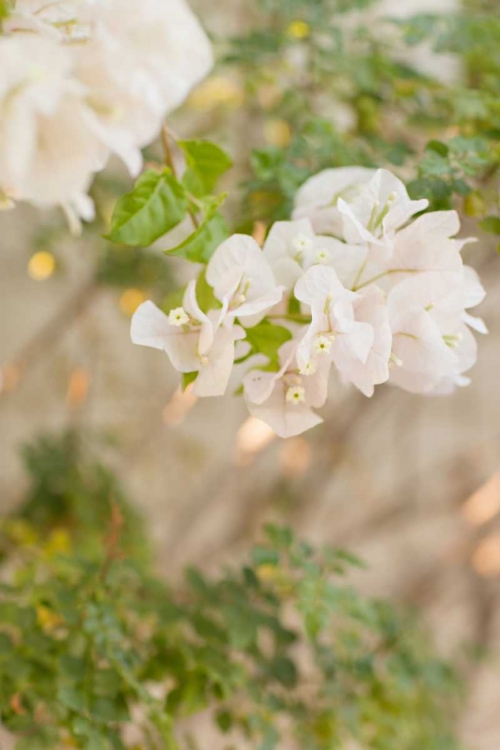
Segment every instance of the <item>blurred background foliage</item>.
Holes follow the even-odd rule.
[[[203,748],[208,746],[185,719],[207,710],[219,734],[217,747],[234,748],[245,746],[267,750],[277,747],[344,748],[353,740],[361,747],[406,750],[422,747],[438,750],[458,748],[450,729],[460,693],[456,676],[449,666],[434,656],[427,636],[413,615],[384,602],[359,595],[346,580],[351,567],[362,565],[353,555],[328,547],[318,550],[297,539],[289,529],[270,525],[242,568],[230,568],[212,580],[196,569],[188,570],[183,587],[174,589],[154,573],[145,532],[112,471],[97,458],[95,442],[73,431],[59,436],[45,435],[23,451],[30,484],[24,504],[0,525],[0,552],[9,572],[1,583],[0,632],[0,715],[4,725],[18,736],[17,750],[35,750],[78,747],[88,750]]]

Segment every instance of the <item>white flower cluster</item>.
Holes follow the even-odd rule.
[[[253,238],[234,234],[217,249],[206,267],[206,278],[217,302],[210,311],[201,311],[196,298],[196,280],[191,281],[185,292],[183,305],[166,315],[149,301],[138,307],[132,322],[132,339],[135,343],[165,350],[176,370],[196,376],[193,391],[199,396],[218,396],[226,392],[232,371],[241,383],[250,413],[266,422],[282,437],[294,436],[322,422],[315,410],[325,404],[332,370],[370,397],[376,385],[387,381],[413,393],[447,393],[470,382],[464,375],[476,361],[477,347],[470,328],[486,334],[485,323],[466,312],[484,299],[484,291],[475,271],[462,263],[461,249],[468,240],[454,239],[460,228],[458,215],[453,211],[428,212],[411,219],[427,207],[427,200],[411,201],[403,184],[388,171],[349,168],[328,170],[310,179],[298,193],[293,220],[274,224],[262,250]],[[271,338],[274,325],[287,328],[288,340],[280,346],[275,362],[247,340],[256,341],[251,329]]]
[[[142,164],[141,149],[153,141],[159,133],[163,118],[183,101],[192,87],[208,73],[212,65],[212,49],[208,39],[184,0],[16,0],[14,11],[4,22],[0,43],[0,206],[9,207],[17,200],[25,200],[41,207],[61,205],[74,220],[93,218],[94,207],[87,193],[94,174],[104,168],[112,152],[121,157],[133,175],[140,173]]]

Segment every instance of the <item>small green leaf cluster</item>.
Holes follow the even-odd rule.
[[[289,214],[291,195],[299,182],[324,168],[351,165],[399,166],[435,209],[464,206],[464,211],[481,219],[498,213],[498,185],[496,178],[500,161],[499,135],[500,25],[494,1],[469,0],[455,12],[444,15],[429,13],[398,20],[375,15],[353,14],[347,23],[345,14],[371,5],[375,10],[378,3],[323,0],[300,5],[286,0],[269,0],[261,3],[251,31],[231,40],[224,61],[243,76],[247,105],[255,132],[265,135],[265,122],[272,118],[285,122],[290,133],[289,142],[259,149],[249,165],[254,177],[248,181],[242,209],[250,222],[265,205],[265,217],[275,220]],[[412,62],[412,48],[425,42],[422,54],[450,55],[463,73],[463,80],[447,82],[430,76]],[[340,122],[341,134],[325,123]],[[436,152],[435,143],[439,142],[447,154]],[[307,134],[315,130],[314,147]]]
[[[349,570],[362,565],[353,555],[331,548],[316,549],[295,537],[290,529],[270,525],[246,563],[209,579],[196,569],[188,570],[185,582],[178,590],[156,576],[141,550],[143,535],[111,472],[88,454],[88,444],[73,435],[41,439],[24,452],[33,483],[23,510],[2,523],[0,541],[6,565],[0,595],[0,719],[17,739],[17,750],[80,748],[87,750],[121,750],[135,748],[179,750],[206,746],[196,732],[196,715],[208,711],[219,734],[218,748],[234,748],[242,738],[260,750],[279,748],[285,743],[314,750],[344,747],[350,740],[375,750],[412,750],[417,747],[453,750],[458,747],[449,728],[457,695],[455,678],[449,666],[436,658],[415,618],[385,602],[362,597],[348,582]],[[105,523],[110,529],[104,544],[88,544],[88,537],[101,538]]]
[[[169,133],[164,133],[167,167],[156,166],[145,171],[136,182],[133,191],[118,199],[113,213],[108,239],[117,244],[134,247],[148,247],[185,221],[192,221],[192,229],[185,232],[186,236],[181,243],[165,249],[165,254],[182,257],[192,262],[207,262],[215,249],[228,235],[226,224],[219,210],[226,196],[213,196],[218,179],[233,165],[231,159],[221,148],[207,141],[180,141],[176,144],[185,156],[185,170],[182,177],[177,177],[172,159]]]

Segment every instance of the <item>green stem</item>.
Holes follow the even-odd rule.
[[[385,271],[358,285],[354,285],[352,291],[357,291],[375,282],[384,277],[392,274],[401,273],[417,273],[420,271],[417,269],[390,269],[392,270]]]

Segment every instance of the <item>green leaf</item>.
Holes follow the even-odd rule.
[[[82,693],[74,688],[68,687],[61,687],[58,692],[58,699],[61,704],[70,709],[78,713],[83,713],[86,709],[86,704],[85,699]]]
[[[256,566],[269,565],[274,567],[279,565],[280,559],[280,555],[278,550],[262,546],[256,546],[252,551],[252,557],[253,561]]]
[[[168,169],[161,172],[150,170],[143,173],[137,181],[133,191],[119,199],[113,213],[111,230],[107,238],[116,243],[134,246],[147,246],[179,224],[185,217],[187,210],[187,200],[183,186],[176,179]]]
[[[189,373],[183,373],[182,378],[182,390],[185,391],[189,385],[195,381],[199,373],[197,372],[191,372]]]
[[[449,152],[448,146],[440,141],[436,140],[431,140],[426,146],[426,150],[433,151],[443,157],[447,156]]]
[[[220,177],[232,167],[233,163],[230,157],[218,146],[208,141],[179,141],[178,144],[185,154],[188,167],[182,181],[189,192],[198,197],[203,197],[209,195],[213,192]]]
[[[229,233],[225,220],[218,210],[225,197],[213,200],[206,204],[204,208],[205,213],[202,222],[195,232],[185,239],[182,243],[175,247],[164,251],[166,255],[171,255],[183,257],[192,262],[199,263],[206,263],[220,244],[227,238]]]
[[[232,714],[226,710],[222,710],[217,713],[216,718],[216,722],[218,726],[223,733],[226,733],[230,731],[233,725],[233,719]]]
[[[500,217],[496,216],[489,216],[480,222],[479,226],[485,231],[493,234],[500,235]]]
[[[298,676],[296,667],[293,661],[286,657],[277,656],[269,666],[269,672],[272,676],[275,679],[285,687],[290,689],[296,686]]]
[[[196,297],[201,310],[206,313],[208,310],[220,307],[220,303],[215,296],[213,288],[207,283],[205,271],[198,276],[196,287]]]
[[[292,338],[290,331],[282,326],[276,325],[268,321],[264,321],[256,326],[247,330],[247,339],[255,353],[263,353],[272,361],[277,361],[278,357],[278,351],[281,346]]]

